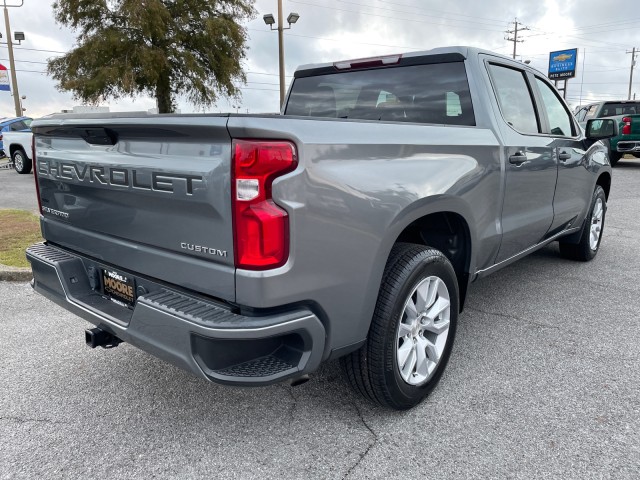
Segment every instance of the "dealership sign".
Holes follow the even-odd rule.
[[[9,81],[9,77],[7,69],[4,65],[0,64],[0,91],[10,91]]]
[[[573,78],[575,74],[577,59],[577,49],[569,49],[567,50],[552,52],[551,51],[549,59],[549,69],[548,78],[553,80]]]

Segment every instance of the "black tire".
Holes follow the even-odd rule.
[[[618,152],[612,151],[610,149],[609,157],[611,166],[614,167],[623,156],[623,154]]]
[[[559,242],[560,252],[563,257],[573,260],[582,261],[590,261],[595,257],[599,249],[603,234],[607,207],[605,193],[601,186],[597,185],[594,191],[589,211],[583,225],[580,235],[580,241],[577,243],[570,243],[560,240]],[[591,235],[591,230],[596,220],[594,216],[594,210],[599,202],[601,202],[602,210],[601,218],[599,224],[600,228],[596,242],[592,242]]]
[[[618,162],[623,156],[623,154],[616,151],[612,149],[610,140],[607,140],[608,152],[609,160],[612,167],[616,165]]]
[[[32,162],[27,156],[23,149],[16,149],[11,156],[14,168],[18,174],[27,174],[31,172],[32,166]]]
[[[345,375],[355,390],[367,398],[386,407],[399,410],[409,409],[421,402],[437,385],[446,367],[454,341],[459,307],[459,296],[456,274],[449,260],[438,250],[414,244],[398,243],[393,247],[386,266],[367,340],[360,349],[341,359]],[[435,316],[438,322],[446,322],[448,315],[448,330],[437,334],[422,330],[420,326],[429,321],[424,314],[430,310],[437,310],[436,303],[445,298],[440,289],[444,284],[449,300],[448,310]],[[413,329],[408,326],[407,305],[416,299],[414,306],[419,310],[418,289],[427,283],[427,288],[439,286],[433,297],[433,303],[426,304],[424,309],[415,317]],[[435,358],[431,372],[420,378],[417,367],[420,356],[418,345],[423,345],[428,335],[432,346],[438,344],[441,350],[438,355],[431,355],[429,348],[422,352],[425,366]],[[400,352],[406,339],[413,341],[407,345],[413,352],[405,357],[405,368],[409,357],[417,359],[415,365],[402,372],[399,363]],[[404,331],[412,330],[401,338],[401,322]],[[407,381],[403,376],[412,370]],[[440,329],[447,323],[438,323]],[[430,328],[435,328],[436,323],[432,322]]]

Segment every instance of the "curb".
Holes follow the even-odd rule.
[[[21,268],[11,267],[0,264],[0,281],[17,282],[26,282],[30,281],[34,277],[30,268]]]

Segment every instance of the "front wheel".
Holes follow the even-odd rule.
[[[610,158],[610,163],[612,167],[616,165],[618,162],[623,156],[623,154],[615,151],[610,151],[609,160]]]
[[[12,157],[13,164],[15,169],[17,173],[22,174],[27,174],[31,172],[32,165],[32,161],[28,158],[23,150],[19,149],[13,152]]]
[[[605,193],[601,186],[597,185],[593,195],[590,209],[582,228],[580,240],[577,244],[559,241],[560,252],[562,256],[569,259],[581,261],[588,261],[592,259],[596,256],[601,242],[604,225],[607,206]]]
[[[415,406],[433,390],[439,381],[447,364],[453,344],[457,322],[459,306],[458,286],[455,272],[450,262],[440,251],[419,245],[399,243],[394,246],[386,266],[367,340],[361,349],[342,359],[342,364],[348,379],[354,388],[366,397],[386,407],[402,410]]]
[[[610,164],[613,168],[623,156],[624,155],[613,148],[610,140],[606,140],[605,142],[606,142]]]

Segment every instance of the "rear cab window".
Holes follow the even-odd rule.
[[[519,70],[505,66],[496,64],[490,64],[489,66],[496,96],[504,120],[513,128],[519,132],[526,134],[535,134],[540,133],[541,129],[539,120],[536,113],[531,93],[523,72]]]
[[[316,117],[454,125],[475,126],[475,119],[464,61],[424,64],[345,71],[295,78],[284,114],[309,117]]]
[[[609,117],[616,116],[633,114],[637,114],[640,110],[640,105],[625,102],[617,103],[609,102],[611,103],[605,103],[599,116],[602,117]]]

